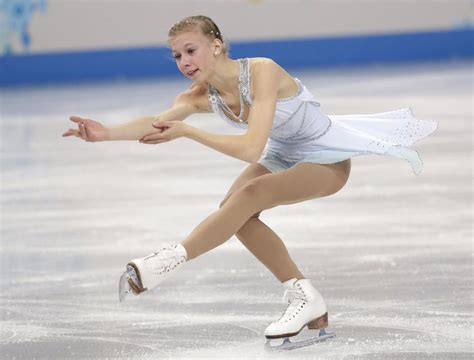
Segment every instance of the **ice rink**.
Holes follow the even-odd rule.
[[[184,138],[161,145],[146,145],[135,142],[87,143],[60,135],[71,126],[67,116],[74,114],[92,118],[109,125],[162,111],[189,82],[178,79],[92,84],[1,90],[1,293],[0,358],[5,359],[231,359],[471,359],[473,355],[472,284],[472,105],[473,85],[472,62],[449,62],[304,71],[291,71],[314,93],[327,114],[375,113],[410,106],[418,118],[439,121],[436,133],[414,145],[424,160],[423,174],[415,177],[407,161],[378,155],[353,158],[351,177],[343,190],[333,196],[265,211],[260,217],[280,235],[303,272],[324,295],[329,308],[330,327],[338,336],[328,342],[284,353],[265,352],[263,329],[284,311],[283,289],[276,279],[234,237],[219,248],[192,261],[157,289],[119,305],[117,281],[129,259],[146,255],[165,243],[181,241],[199,222],[216,209],[234,179],[247,165]],[[189,118],[191,124],[214,132],[236,132],[212,113]]]

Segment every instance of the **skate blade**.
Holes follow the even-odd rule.
[[[129,294],[132,293],[135,295],[138,295],[146,290],[141,286],[141,282],[133,265],[129,264],[126,271],[122,275],[119,282],[119,300],[120,302],[124,301]]]
[[[298,335],[292,337],[288,337],[266,340],[265,347],[267,350],[274,351],[291,350],[323,342],[327,340],[336,336],[335,332],[328,333],[325,329],[321,329],[318,334],[318,331],[312,330],[311,333],[312,337],[307,339],[297,339],[302,337]]]
[[[133,293],[133,292],[129,284],[130,275],[125,271],[120,278],[119,283],[119,301],[122,302],[126,299],[129,294]]]

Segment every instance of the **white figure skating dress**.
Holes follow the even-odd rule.
[[[298,85],[298,93],[291,97],[277,100],[275,116],[267,144],[261,158],[258,162],[272,172],[284,170],[299,163],[308,162],[323,164],[336,163],[358,155],[376,154],[381,155],[390,155],[407,160],[411,165],[415,174],[420,174],[423,164],[416,150],[410,148],[415,142],[426,137],[437,129],[436,121],[420,120],[415,118],[410,109],[402,109],[375,114],[325,115],[320,109],[320,104],[299,79],[294,78]],[[248,126],[243,120],[235,121],[227,116],[231,111],[213,86],[209,86],[209,102],[214,112],[231,125],[244,129]],[[252,103],[250,91],[250,72],[249,59],[239,59],[240,65],[239,85],[241,110],[244,102],[249,108]]]

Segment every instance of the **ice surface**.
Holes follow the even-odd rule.
[[[1,94],[1,240],[0,353],[2,358],[73,359],[113,358],[120,359],[194,358],[277,359],[471,359],[472,353],[472,62],[445,63],[293,72],[314,92],[327,114],[372,113],[410,106],[418,118],[437,120],[440,128],[429,138],[415,145],[425,161],[421,177],[414,176],[408,163],[392,157],[372,156],[354,158],[351,177],[344,189],[334,196],[265,211],[261,218],[283,238],[299,267],[324,295],[329,308],[330,330],[337,333],[335,340],[278,355],[264,351],[264,329],[285,308],[281,301],[283,290],[275,278],[234,237],[219,248],[191,262],[159,288],[119,305],[117,293],[118,280],[128,260],[148,254],[164,243],[180,241],[219,204],[235,177],[245,168],[246,164],[184,139],[152,147],[134,142],[86,143],[59,135],[69,127],[68,115],[84,115],[112,125],[140,115],[160,113],[187,83],[180,80],[154,81],[3,90]],[[196,126],[219,132],[235,132],[213,115],[198,115],[188,121]]]

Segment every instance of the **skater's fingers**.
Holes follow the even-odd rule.
[[[170,141],[168,140],[163,139],[157,140],[146,140],[142,139],[141,141],[140,139],[140,143],[147,144],[158,144],[162,143]]]
[[[79,131],[75,129],[68,129],[62,136],[64,137],[73,136],[77,137],[82,138],[82,137]]]
[[[76,136],[74,137],[82,138],[80,132],[78,130],[74,129],[70,129],[64,134],[62,135],[65,136]]]
[[[80,139],[84,140],[80,132],[81,131],[76,130],[75,133],[76,137],[80,138]]]
[[[64,137],[72,136],[74,135],[74,131],[73,129],[69,129],[61,135]]]
[[[143,137],[141,140],[146,141],[153,141],[164,140],[164,136],[163,131],[161,128],[159,131],[149,134]]]
[[[69,119],[74,122],[76,123],[80,123],[84,121],[85,119],[79,116],[73,116],[75,115],[71,116],[70,115]]]
[[[88,140],[86,129],[83,123],[80,123],[79,126],[80,133],[83,140],[84,139],[85,141],[89,141]]]
[[[158,129],[161,129],[171,127],[174,125],[174,121],[160,120],[152,123],[152,126]]]

